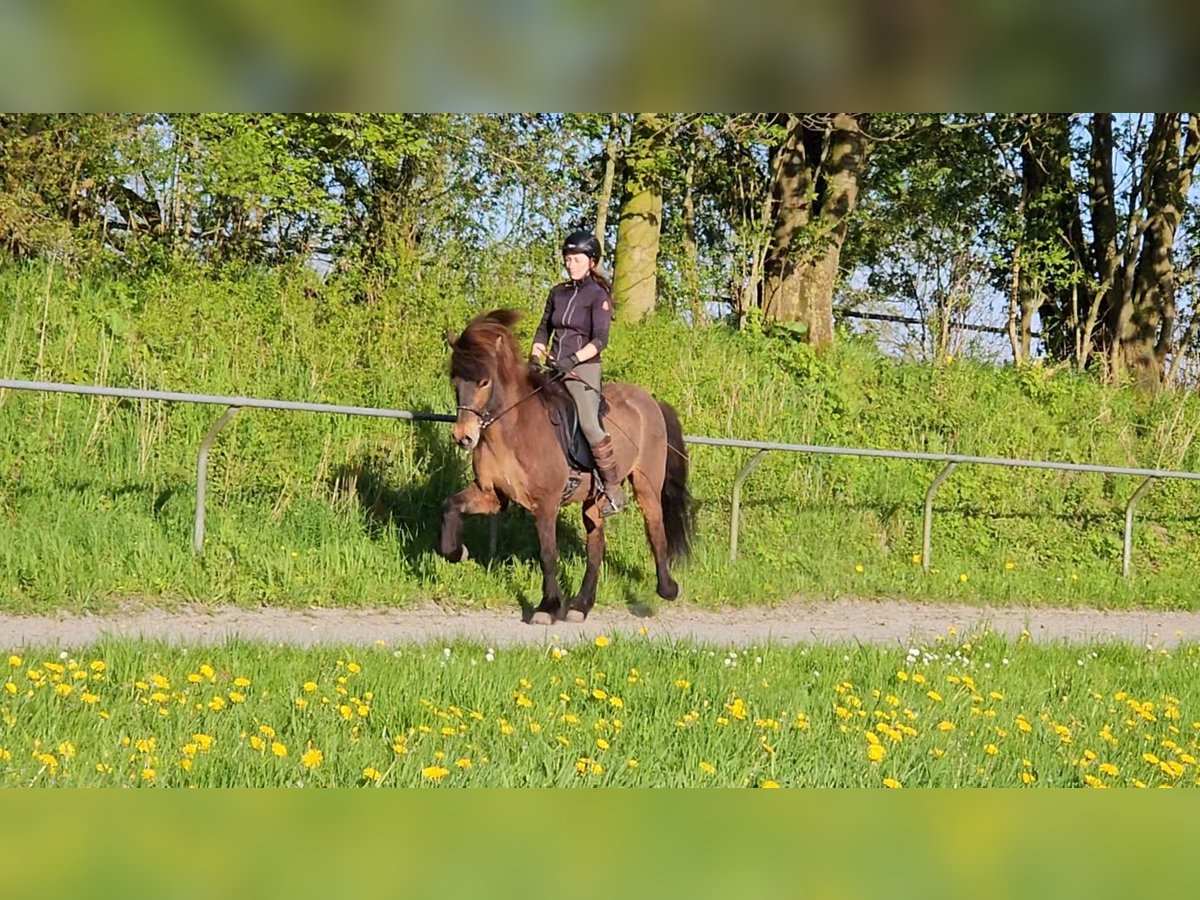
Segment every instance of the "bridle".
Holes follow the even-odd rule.
[[[473,414],[480,420],[480,431],[485,430],[509,412],[535,396],[555,381],[565,378],[565,374],[557,371],[548,378],[548,380],[520,399],[511,404],[500,412],[493,415],[488,409],[482,411],[470,406],[460,405],[456,406],[459,412],[465,411]]]

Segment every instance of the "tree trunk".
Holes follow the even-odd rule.
[[[694,143],[690,149],[685,171],[685,192],[682,203],[684,275],[685,285],[692,313],[692,325],[701,325],[707,318],[699,286],[699,261],[696,231],[696,219],[694,189],[695,164],[694,163]]]
[[[1146,224],[1133,281],[1132,309],[1120,335],[1123,363],[1139,387],[1152,390],[1162,385],[1167,355],[1174,349],[1174,329],[1176,316],[1175,273],[1171,252],[1200,150],[1200,124],[1194,115],[1189,117],[1186,141],[1180,154],[1181,118],[1178,114],[1156,114],[1145,162],[1150,169]]]
[[[865,168],[868,143],[855,115],[842,113],[813,122],[789,117],[789,132],[783,146],[772,189],[775,212],[772,238],[765,266],[763,301],[764,312],[769,318],[805,324],[807,341],[820,349],[833,342],[833,292],[849,219],[857,204],[860,181]]]
[[[1020,249],[1022,260],[1018,285],[1021,317],[1020,325],[1023,355],[1029,357],[1034,316],[1041,311],[1042,334],[1050,356],[1061,361],[1076,357],[1082,324],[1078,313],[1077,284],[1085,269],[1085,252],[1078,190],[1071,172],[1070,119],[1065,113],[1022,115],[1023,137],[1021,150],[1022,170],[1022,207],[1024,211]]]
[[[609,134],[605,146],[605,163],[602,183],[597,202],[597,214],[595,222],[594,233],[601,246],[604,247],[608,213],[612,197],[615,178],[617,160],[620,146],[620,114],[614,113],[611,117]]]
[[[639,114],[635,121],[632,140],[633,159],[627,166],[626,194],[619,218],[617,244],[614,265],[613,298],[616,315],[623,321],[636,321],[651,313],[655,306],[657,287],[657,264],[661,234],[662,196],[661,180],[653,165],[638,165],[639,161],[652,157],[653,149],[657,142],[658,120],[654,114]]]

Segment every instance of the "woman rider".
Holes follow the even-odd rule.
[[[600,242],[591,232],[581,230],[570,233],[561,250],[569,280],[551,288],[534,340],[531,359],[540,364],[547,364],[570,376],[564,383],[578,410],[580,426],[589,444],[603,483],[601,487],[605,497],[600,514],[607,517],[620,511],[626,501],[616,470],[611,437],[601,427],[598,416],[601,384],[601,354],[607,344],[612,316],[611,285],[597,268],[601,253]]]

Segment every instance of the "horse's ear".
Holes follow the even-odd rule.
[[[446,330],[444,337],[449,347],[453,349],[456,345],[457,335],[453,330]]]
[[[498,335],[496,339],[496,348],[497,354],[503,350],[504,342],[504,335]]]

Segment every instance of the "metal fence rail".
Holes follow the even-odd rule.
[[[687,444],[749,449],[757,451],[736,477],[733,485],[730,536],[730,560],[736,562],[740,520],[741,493],[744,483],[770,451],[935,462],[944,464],[925,493],[923,527],[922,568],[930,569],[933,502],[938,489],[960,463],[1141,477],[1143,481],[1133,492],[1125,507],[1122,574],[1127,578],[1130,572],[1134,505],[1157,478],[1200,481],[1200,473],[1169,470],[1007,458],[813,445],[684,435]],[[455,422],[455,416],[401,410],[244,397],[0,379],[0,389],[73,394],[144,400],[206,404],[227,407],[203,436],[197,460],[197,505],[194,530],[194,547],[197,554],[203,550],[208,453],[216,437],[240,409],[262,409],[362,416],[413,421]],[[494,546],[496,521],[492,521],[492,540]]]

